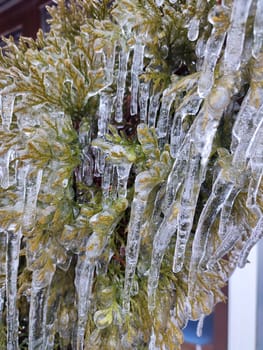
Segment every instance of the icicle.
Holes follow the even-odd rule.
[[[6,280],[5,282],[6,276],[6,272],[7,267],[6,262],[6,258],[7,238],[7,232],[4,230],[0,229],[0,324],[3,323],[3,311],[5,303],[6,287]]]
[[[10,186],[10,182],[9,171],[10,162],[14,156],[15,151],[11,148],[7,151],[8,152],[1,157],[0,155],[0,186],[5,189],[6,189]]]
[[[113,81],[114,75],[115,58],[116,54],[115,55],[116,49],[116,43],[114,43],[112,49],[112,51],[109,56],[106,53],[105,56],[105,73],[106,83],[107,85],[111,85]]]
[[[105,137],[106,131],[107,133],[108,124],[110,120],[111,115],[112,103],[112,97],[109,93],[101,92],[100,97],[99,111],[98,120],[98,137]]]
[[[116,111],[115,118],[116,122],[121,123],[123,119],[123,103],[125,92],[126,81],[127,73],[127,66],[129,58],[130,51],[126,50],[126,48],[122,47],[120,52],[119,55],[119,62],[117,82],[116,104]]]
[[[79,171],[77,171],[77,178],[76,178],[78,182],[84,181],[82,182],[90,187],[93,183],[93,178],[94,162],[91,147],[88,145],[82,149],[81,156],[81,163]]]
[[[250,160],[250,164],[252,172],[248,190],[248,194],[247,203],[248,207],[252,208],[256,205],[258,192],[262,177],[263,173],[263,105],[258,112],[259,116],[261,116],[261,120],[258,125],[251,140],[248,148],[246,153],[246,157]]]
[[[170,153],[173,158],[176,158],[178,151],[182,143],[183,136],[182,125],[182,121],[180,113],[176,113],[173,118],[173,122],[171,131],[170,140]]]
[[[155,308],[155,295],[159,280],[160,269],[164,254],[170,242],[171,238],[176,231],[177,225],[178,207],[178,203],[175,202],[170,206],[168,214],[164,218],[154,238],[153,245],[151,264],[148,276],[148,308],[151,313]]]
[[[216,250],[213,255],[209,260],[207,264],[208,269],[214,268],[213,267],[219,259],[221,259],[224,255],[228,253],[231,248],[235,245],[238,240],[242,235],[238,227],[236,227],[230,223],[229,224],[228,231],[229,233],[224,239],[220,245]]]
[[[31,350],[40,349],[44,348],[47,340],[46,337],[46,319],[50,286],[55,270],[55,266],[50,261],[40,270],[34,270],[32,276],[31,293],[30,300],[29,323],[29,340],[28,349]]]
[[[19,261],[20,247],[21,239],[22,235],[20,227],[18,230],[14,224],[7,229],[7,240],[6,261],[7,265],[6,278],[6,294],[7,314],[6,318],[7,330],[7,350],[11,350],[18,349],[18,330],[19,324],[18,320],[17,299],[17,282]]]
[[[233,187],[232,182],[228,183],[219,175],[213,187],[212,192],[201,214],[196,231],[195,236],[195,240],[199,243],[198,247],[196,243],[194,254],[195,259],[195,263],[204,266],[206,262],[206,244],[210,237],[209,233],[212,225],[216,217],[223,205],[226,198],[227,198]]]
[[[196,62],[196,70],[199,71],[202,69],[203,62],[206,46],[206,40],[203,34],[198,40],[196,44],[195,52],[196,54],[197,59]]]
[[[262,117],[262,108],[258,109],[258,103],[261,107],[263,103],[263,95],[258,88],[248,91],[247,95],[242,104],[233,127],[233,141],[231,145],[231,149],[234,154],[233,156],[234,162],[240,166],[242,165],[245,166],[247,161],[245,156],[250,143],[254,133]]]
[[[145,208],[146,208],[149,195],[155,186],[160,183],[165,175],[165,169],[160,169],[161,165],[159,163],[154,167],[152,167],[149,171],[145,171],[138,174],[135,181],[135,195],[131,207],[131,212],[128,229],[128,235],[126,249],[126,259],[125,280],[123,298],[123,309],[124,313],[128,313],[130,308],[130,297],[133,281],[134,276],[139,254],[141,238],[141,233],[144,215]],[[143,124],[140,125],[143,127]]]
[[[140,85],[139,94],[139,98],[140,116],[140,122],[143,123],[147,123],[147,118],[148,102],[150,90],[150,83],[141,83]]]
[[[239,192],[239,190],[234,187],[226,198],[223,204],[223,206],[220,215],[219,227],[218,231],[219,237],[220,237],[222,241],[226,236],[229,229],[229,221],[232,209],[236,198]]]
[[[153,326],[152,329],[149,345],[148,350],[156,350],[156,337],[155,332]]]
[[[13,111],[15,99],[15,96],[12,94],[6,94],[8,95],[2,94],[0,97],[1,111],[2,125],[4,130],[8,131],[12,122]]]
[[[105,168],[104,171],[102,178],[102,184],[103,196],[105,199],[109,197],[111,188],[113,181],[113,167],[111,163],[110,162],[106,162]]]
[[[138,111],[138,98],[139,80],[139,76],[141,73],[143,69],[144,48],[144,44],[142,44],[141,39],[137,39],[137,40],[134,46],[134,51],[132,64],[131,71],[131,95],[130,114],[132,115],[136,115]]]
[[[248,207],[249,208],[256,211],[257,212],[258,211],[257,198],[259,188],[263,175],[263,170],[262,165],[257,166],[253,165],[251,176],[248,189],[248,192],[246,204]]]
[[[241,61],[241,56],[242,54],[245,35],[246,24],[252,0],[234,0],[232,9],[231,18],[231,23],[230,28],[228,32],[225,51],[224,56],[224,74],[227,75],[235,73],[239,69]]]
[[[155,127],[156,123],[157,114],[159,109],[160,101],[160,99],[161,93],[158,92],[150,97],[149,109],[148,120],[148,126],[151,127]]]
[[[240,253],[238,264],[239,267],[242,268],[246,265],[248,256],[251,250],[255,245],[263,236],[263,216],[261,213],[261,217],[258,221],[256,226],[253,230],[250,237],[249,238],[245,243],[245,244]]]
[[[263,3],[261,0],[257,0],[257,6],[256,13],[255,17],[253,30],[254,38],[253,42],[252,53],[255,58],[258,58],[261,51],[262,51],[263,41],[263,28],[262,24],[263,12]]]
[[[86,252],[83,256],[79,256],[78,261],[76,268],[75,284],[77,292],[78,318],[75,343],[74,345],[76,350],[84,350],[84,339],[86,326],[91,299],[93,280],[95,265],[91,263],[89,258],[86,257],[87,253]]]
[[[203,328],[205,316],[203,313],[200,317],[197,325],[196,334],[199,337],[201,337],[203,332]]]
[[[198,113],[202,100],[197,93],[190,93],[190,95],[184,99],[184,101],[178,108],[174,116],[170,136],[170,152],[172,157],[176,159],[179,150],[183,142],[185,135],[185,131],[182,130],[182,123],[184,119],[187,115],[195,115]]]
[[[25,189],[25,203],[24,210],[23,225],[24,229],[29,230],[33,228],[36,212],[37,200],[39,191],[40,189],[42,179],[43,169],[41,169],[37,171],[37,175],[35,176],[29,173],[27,175]]]
[[[187,161],[189,157],[190,147],[190,137],[188,133],[182,145],[177,152],[178,156],[175,161],[172,169],[168,177],[166,186],[165,197],[163,205],[163,212],[165,213],[172,203],[178,192],[183,183],[186,172],[187,165]]]
[[[215,67],[221,52],[224,42],[226,34],[226,28],[228,13],[223,6],[214,6],[211,10],[208,16],[209,21],[214,27],[206,45],[204,62],[202,67],[201,72],[200,78],[198,82],[198,90],[200,97],[206,97],[210,91],[213,85],[214,81],[214,73]]]
[[[188,164],[189,164],[187,172],[188,175],[185,181],[184,186],[178,219],[178,227],[176,243],[173,266],[173,271],[176,273],[182,269],[186,247],[191,232],[195,210],[196,205],[199,193],[199,189],[200,179],[202,176],[200,167],[201,159],[200,155],[197,151],[192,142],[190,148],[190,152]]]
[[[198,17],[196,16],[195,16],[190,20],[188,28],[188,39],[191,41],[196,41],[199,35],[199,27],[200,21]]]
[[[129,177],[130,172],[132,165],[132,163],[121,163],[123,164],[118,164],[116,165],[117,173],[117,188],[118,196],[120,197],[124,197],[124,199],[127,195],[127,184]]]
[[[94,162],[94,164],[93,175],[99,177],[103,174],[105,165],[105,160],[106,156],[105,154],[100,148],[96,147],[92,147],[93,154],[95,159]]]
[[[146,202],[139,199],[134,198],[132,203],[131,210],[131,214],[129,223],[128,234],[126,249],[126,257],[125,280],[123,296],[123,309],[124,313],[128,313],[130,309],[130,295],[132,286],[139,253],[141,237],[140,233],[141,227],[144,211],[146,204]]]
[[[168,126],[170,114],[170,110],[175,97],[175,94],[169,94],[169,91],[165,90],[163,94],[161,107],[160,109],[159,118],[157,124],[157,135],[159,139],[162,138],[166,138],[168,131]]]

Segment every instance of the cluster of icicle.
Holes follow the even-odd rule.
[[[211,8],[207,18],[213,28],[209,37],[199,37],[200,14],[207,0],[196,0],[196,14],[188,24],[188,39],[196,42],[197,72],[188,76],[176,78],[163,92],[152,93],[151,83],[140,78],[144,66],[145,50],[144,35],[138,35],[133,46],[116,45],[109,58],[106,54],[104,87],[99,90],[97,135],[81,125],[77,133],[81,162],[77,171],[78,180],[91,187],[95,176],[101,178],[102,197],[100,210],[82,206],[80,210],[69,214],[67,203],[75,199],[70,188],[76,154],[72,152],[71,160],[63,156],[71,146],[66,131],[72,127],[70,117],[55,108],[41,116],[41,108],[32,108],[31,113],[13,112],[27,98],[3,90],[1,94],[1,135],[5,135],[0,150],[1,223],[0,246],[0,318],[7,328],[7,350],[19,349],[19,328],[18,295],[25,297],[29,305],[29,326],[28,346],[30,350],[53,349],[56,333],[76,350],[95,348],[99,332],[94,331],[88,341],[87,321],[92,316],[96,329],[103,330],[114,325],[120,328],[131,311],[131,298],[138,293],[136,273],[147,278],[148,311],[153,317],[148,349],[164,349],[157,324],[157,313],[161,314],[163,305],[158,302],[157,295],[161,266],[171,242],[175,242],[173,263],[171,269],[175,277],[182,280],[188,288],[184,289],[173,285],[175,305],[169,307],[166,316],[178,331],[174,336],[174,348],[180,347],[181,339],[180,331],[190,319],[203,319],[222,296],[214,294],[212,284],[216,281],[222,287],[234,269],[245,265],[251,249],[263,235],[262,195],[263,149],[263,2],[259,0],[228,0]],[[113,254],[108,244],[123,214],[129,206],[130,214],[125,252],[125,274],[121,296],[122,304],[97,310],[92,306],[94,277],[100,274],[107,275],[107,267]],[[132,145],[114,141],[117,137],[107,138],[110,123],[124,123],[124,98],[130,87],[130,118],[139,114],[140,122],[137,128],[137,139],[147,162],[145,167],[134,175],[132,168],[137,161],[135,149]],[[50,215],[74,215],[76,224],[61,226],[61,236],[44,235],[36,241],[34,233]],[[213,147],[222,118],[234,114],[230,150],[219,148],[216,154]],[[204,204],[198,203],[201,187],[208,175],[211,153],[219,155],[214,171],[211,190]],[[17,284],[20,263],[25,257],[27,273],[31,276],[29,287],[18,293]],[[74,276],[74,283],[66,292],[61,290],[59,270]],[[116,349],[130,349],[129,337],[123,333],[118,341],[114,338]],[[250,86],[239,106],[237,95],[246,83]],[[128,180],[134,177],[134,194],[130,201]],[[253,18],[253,33],[248,33],[248,17]],[[116,93],[108,92],[112,84],[116,84]],[[42,152],[43,142],[47,142],[46,153]],[[55,298],[51,291],[57,288],[58,294]],[[60,208],[54,207],[58,200],[62,203]],[[81,233],[76,240],[76,226]],[[200,217],[193,227],[195,215]],[[98,54],[103,54],[103,48],[98,48]],[[106,343],[100,348],[111,348]],[[90,229],[83,235],[88,223]],[[197,209],[200,205],[202,210],[197,215]],[[188,124],[189,115],[194,122]],[[39,150],[39,157],[32,158]],[[156,1],[159,7],[164,1]]]

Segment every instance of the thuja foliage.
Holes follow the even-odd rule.
[[[51,16],[49,33],[38,32],[36,39],[21,37],[17,44],[12,38],[6,39],[0,58],[1,127],[0,166],[0,320],[1,341],[11,350],[25,347],[31,349],[179,349],[183,341],[182,330],[189,320],[203,320],[224,297],[222,288],[236,267],[245,265],[250,250],[263,234],[262,210],[263,132],[263,79],[262,27],[263,5],[262,0],[195,0],[115,0],[57,0],[49,9]]]

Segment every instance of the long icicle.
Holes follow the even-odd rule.
[[[47,306],[51,281],[52,281],[55,270],[55,265],[50,262],[44,266],[43,270],[34,270],[32,276],[29,317],[29,340],[28,349],[31,350],[43,349],[46,343],[46,322]]]
[[[169,244],[172,237],[176,231],[177,225],[178,207],[178,203],[174,202],[170,207],[168,213],[164,218],[154,238],[153,245],[151,264],[148,276],[148,308],[151,313],[155,308],[155,296],[159,281],[160,269],[164,254]]]
[[[84,350],[84,338],[86,325],[91,299],[93,281],[95,266],[95,264],[92,264],[88,258],[87,260],[84,256],[80,256],[76,267],[76,271],[75,284],[77,292],[78,301],[78,321],[76,333],[76,342],[75,346],[76,350]]]
[[[214,81],[214,71],[223,46],[226,35],[228,13],[223,6],[214,6],[211,10],[208,16],[209,21],[214,27],[206,45],[203,65],[201,71],[200,78],[198,82],[198,92],[201,97],[206,97],[210,91],[213,85]]]
[[[6,295],[7,313],[6,317],[7,331],[7,350],[11,350],[18,349],[18,329],[19,325],[18,320],[17,297],[17,281],[18,275],[19,259],[20,247],[22,235],[21,228],[17,228],[15,224],[12,224],[7,230],[7,239],[6,262],[7,266],[6,277]]]
[[[253,41],[252,53],[255,58],[259,58],[259,55],[262,49],[263,43],[263,28],[262,24],[263,12],[263,3],[261,0],[257,0],[257,6],[255,18],[254,22],[253,31],[254,36]]]
[[[122,47],[120,52],[119,55],[119,65],[117,81],[116,103],[115,121],[119,123],[123,121],[123,102],[125,94],[126,81],[127,73],[127,66],[129,58],[130,51],[124,47]]]
[[[230,28],[228,32],[225,51],[224,54],[224,74],[226,75],[235,73],[239,68],[241,63],[241,59],[245,35],[246,24],[252,0],[234,0],[232,9],[231,18],[231,23]]]
[[[190,146],[190,151],[188,164],[189,164],[187,171],[188,176],[185,181],[183,191],[178,219],[178,226],[176,244],[174,256],[173,267],[173,272],[176,273],[181,270],[183,265],[186,247],[191,232],[197,199],[199,194],[198,190],[196,191],[197,186],[200,182],[200,178],[202,177],[200,165],[201,163],[201,157],[199,152],[197,152],[192,142]]]
[[[131,95],[130,114],[132,115],[136,115],[138,111],[138,100],[139,80],[139,74],[142,72],[143,68],[144,49],[144,45],[141,40],[140,38],[137,38],[134,48],[133,58],[131,70]]]
[[[6,290],[6,272],[7,267],[6,260],[7,238],[7,233],[4,229],[0,229],[0,323],[3,323],[3,311],[5,302]]]
[[[151,127],[155,127],[156,123],[157,116],[160,104],[160,99],[161,93],[157,92],[157,93],[152,95],[150,98],[149,106],[148,119],[148,126]]]

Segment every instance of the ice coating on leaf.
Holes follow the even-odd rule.
[[[238,70],[240,66],[245,34],[245,27],[249,12],[251,4],[252,4],[252,0],[234,0],[233,3],[231,17],[230,22],[230,28],[228,32],[225,51],[224,54],[224,74],[232,74]],[[239,38],[239,40],[236,39]]]
[[[7,229],[6,257],[6,295],[7,313],[6,317],[7,331],[7,349],[18,349],[18,337],[19,325],[17,303],[17,283],[19,264],[19,256],[21,240],[22,235],[21,228],[17,228],[14,224]]]
[[[138,111],[138,95],[140,82],[139,81],[139,74],[141,74],[143,69],[144,48],[145,46],[142,42],[142,40],[138,38],[134,46],[133,57],[132,65],[131,70],[131,97],[130,114],[132,115],[136,115]]]

